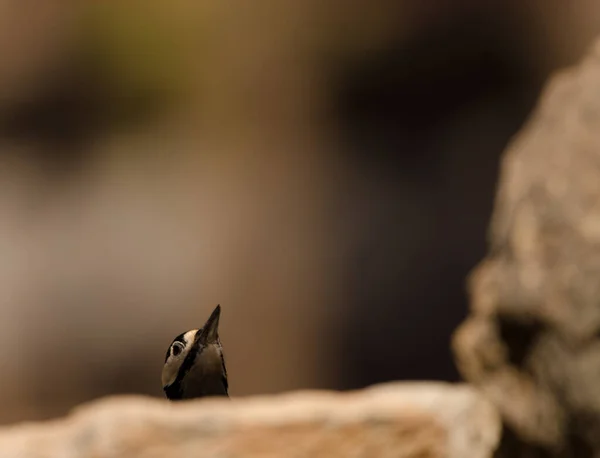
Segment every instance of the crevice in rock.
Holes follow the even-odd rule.
[[[550,451],[542,447],[523,442],[510,427],[504,425],[499,445],[492,458],[549,458],[553,457]]]
[[[540,321],[529,317],[529,319],[507,315],[499,314],[497,320],[498,331],[501,339],[507,346],[509,353],[508,357],[511,364],[517,367],[522,367],[532,347],[535,343],[543,330],[544,326]]]

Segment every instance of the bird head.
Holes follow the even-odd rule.
[[[215,395],[228,395],[228,388],[227,375],[222,348],[218,333],[219,320],[221,308],[218,304],[203,327],[198,329],[192,329],[177,336],[170,345],[166,353],[162,374],[162,385],[166,395],[170,399],[183,399]]]

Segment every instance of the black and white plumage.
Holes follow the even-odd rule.
[[[221,308],[218,304],[204,326],[199,329],[194,329],[178,335],[170,345],[165,357],[165,362],[162,373],[162,385],[166,395],[171,400],[179,400],[211,396],[228,396],[228,381],[222,346],[218,334],[218,328]]]

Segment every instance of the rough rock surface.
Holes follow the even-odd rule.
[[[52,421],[17,425],[0,430],[0,457],[5,458],[116,458],[247,457],[334,458],[338,457],[441,458],[490,458],[500,438],[500,420],[495,408],[468,385],[453,385],[437,383],[394,383],[349,393],[299,392],[267,397],[231,399],[213,399],[176,403],[146,397],[126,396],[103,399],[79,408],[66,418]]]
[[[498,194],[491,225],[491,245],[488,256],[475,270],[470,278],[471,314],[455,335],[454,346],[457,362],[462,374],[499,407],[506,426],[504,437],[498,456],[522,457],[545,456],[571,456],[582,458],[600,457],[600,40],[579,66],[556,76],[549,84],[529,122],[509,147],[503,158]]]

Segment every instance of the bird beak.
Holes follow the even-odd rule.
[[[205,345],[217,342],[218,334],[218,328],[221,308],[220,305],[217,305],[205,324],[201,332],[197,338],[201,345]]]

